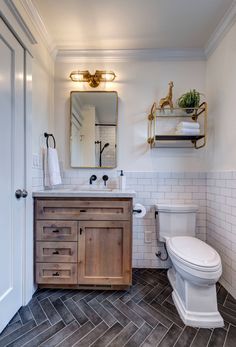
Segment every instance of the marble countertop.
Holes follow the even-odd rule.
[[[47,198],[54,197],[85,197],[112,198],[120,198],[124,197],[129,198],[133,198],[136,196],[136,192],[132,190],[128,190],[122,191],[118,189],[72,189],[74,188],[69,189],[65,188],[66,189],[55,189],[36,191],[33,192],[33,197],[49,197]]]

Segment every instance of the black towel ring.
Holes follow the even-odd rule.
[[[46,137],[46,144],[48,149],[49,145],[48,142],[50,135],[53,139],[54,143],[54,148],[56,148],[56,143],[55,138],[53,134],[50,134],[45,132],[44,135],[45,139]]]

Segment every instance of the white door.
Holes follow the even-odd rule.
[[[21,198],[17,199],[14,192],[18,189],[23,190],[25,183],[24,128],[24,51],[22,47],[4,23],[0,17],[0,333],[22,304],[22,247],[25,218],[25,199]]]

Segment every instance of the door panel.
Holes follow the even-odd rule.
[[[78,264],[78,284],[115,284],[130,285],[131,279],[131,226],[129,221],[86,221],[82,222],[79,222],[80,233],[79,237]]]
[[[24,163],[24,56],[24,51],[22,47],[14,37],[0,18],[0,54],[1,58],[0,71],[0,156],[2,163],[0,173],[0,270],[0,331],[2,330],[22,304],[22,238],[24,227],[24,223],[25,203],[24,199],[15,199],[15,190],[19,188],[23,189],[25,184]]]

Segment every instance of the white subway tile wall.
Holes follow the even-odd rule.
[[[138,202],[144,205],[147,210],[146,216],[142,219],[133,218],[133,267],[162,268],[169,267],[169,261],[162,261],[156,257],[155,253],[160,250],[164,253],[164,249],[163,244],[157,242],[156,231],[155,210],[154,205],[158,203],[195,203],[200,207],[197,216],[197,235],[200,239],[205,240],[217,250],[221,256],[223,267],[223,273],[221,281],[232,294],[236,296],[236,172],[224,172],[210,172],[206,173],[202,172],[188,173],[171,172],[166,173],[162,172],[125,172],[127,179],[127,189],[135,190],[137,194],[134,203]],[[98,179],[94,184],[100,187],[104,186],[101,177],[107,173],[109,177],[108,188],[118,188],[118,172],[114,170],[68,170],[63,172],[63,187],[88,185],[89,178],[92,174],[96,174]],[[33,168],[33,180],[32,184],[34,190],[39,190],[43,189],[43,172],[42,168]],[[145,230],[152,233],[152,243],[145,243]]]
[[[169,267],[169,261],[162,261],[156,257],[155,253],[160,250],[164,257],[165,253],[164,248],[162,243],[157,242],[156,229],[155,210],[154,205],[158,203],[195,203],[200,207],[197,216],[197,235],[201,240],[206,240],[206,177],[205,173],[175,173],[141,172],[125,172],[127,183],[127,189],[135,190],[137,194],[134,201],[143,204],[146,208],[147,212],[146,216],[142,219],[133,218],[133,267],[162,268]],[[119,181],[118,178],[119,173],[115,170],[67,170],[63,172],[63,187],[78,186],[78,187],[88,185],[89,181],[89,177],[93,174],[97,175],[98,179],[94,184],[100,187],[104,186],[101,178],[104,174],[108,174],[109,178],[108,185],[109,188],[118,188]],[[43,181],[42,170],[34,171],[35,176],[33,179],[34,185],[34,189],[42,189]],[[152,232],[152,243],[145,243],[145,231]]]
[[[219,253],[222,259],[223,271],[221,280],[223,284],[235,297],[236,295],[236,172],[208,172],[207,175],[207,243],[213,246]]]

